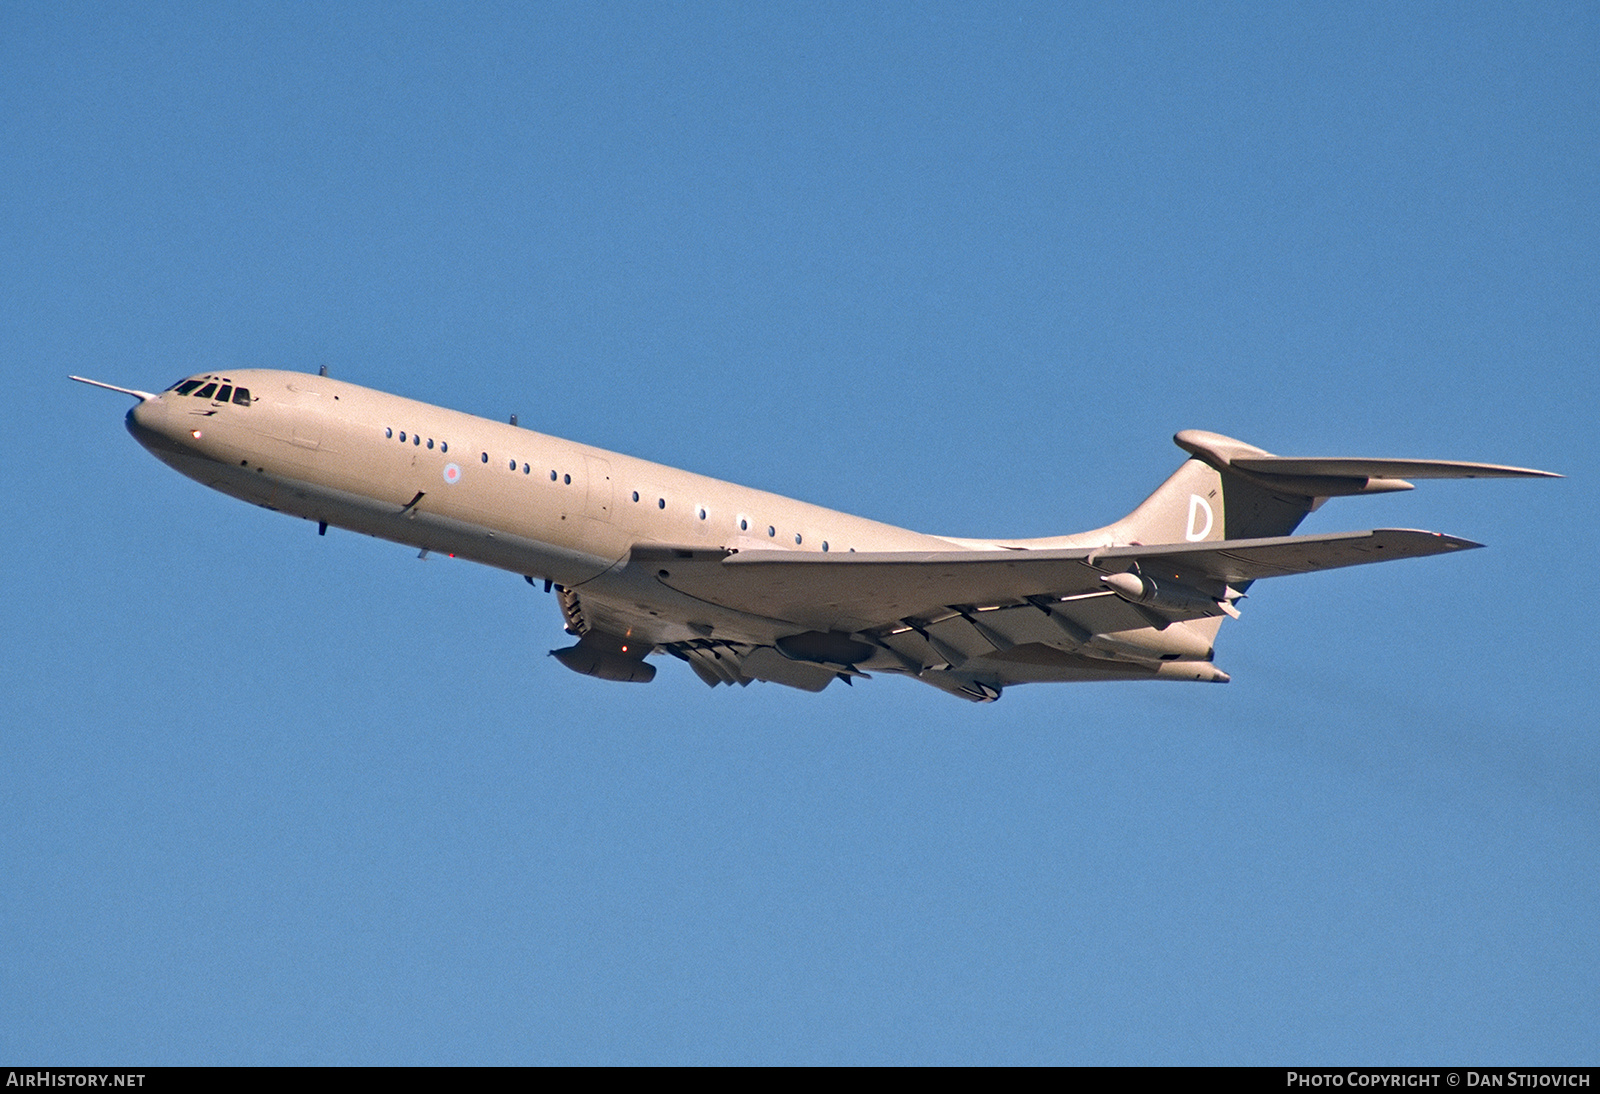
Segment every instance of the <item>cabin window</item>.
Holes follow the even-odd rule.
[[[385,427],[385,435],[386,439],[393,439],[393,431],[391,427]]]
[[[767,530],[769,537],[775,537],[775,527],[770,525]]]
[[[802,544],[802,537],[800,533],[796,533],[794,537],[794,541],[796,545]]]
[[[514,458],[509,461],[509,470],[515,471],[517,467],[517,462]]]
[[[484,451],[481,455],[481,462],[485,464],[489,463],[489,455]]]
[[[441,453],[448,453],[448,443],[441,440],[440,445],[440,449]]]
[[[739,529],[742,531],[748,531],[748,520],[741,518],[739,521]]]
[[[412,440],[413,446],[420,446],[421,440],[420,435],[413,434]]]
[[[407,439],[407,433],[402,430],[399,435],[399,442],[404,443]]]
[[[225,403],[229,401],[232,395],[232,389],[231,385],[223,385],[216,396],[217,401]]]
[[[636,490],[632,492],[632,501],[636,503],[640,500],[640,493]]]
[[[431,438],[429,438],[426,443],[426,448],[430,450],[434,449],[434,440]]]
[[[570,474],[563,474],[562,479],[564,484],[569,485],[571,484],[571,478]]]
[[[549,473],[549,477],[550,481],[554,482],[558,480],[558,475],[556,471],[552,469]]]
[[[707,517],[707,510],[703,507],[699,507],[697,511],[698,518],[704,521]]]
[[[658,498],[658,508],[664,510],[666,505],[665,498]]]
[[[529,475],[531,472],[531,468],[529,464],[525,462],[522,467],[522,471],[524,475]]]
[[[200,380],[188,380],[177,387],[177,393],[181,395],[189,395],[204,382]]]
[[[823,541],[821,545],[821,550],[825,553],[829,551],[829,545],[828,541]]]
[[[216,383],[210,383],[205,385],[202,389],[195,393],[195,397],[205,399],[210,399],[215,392],[218,386]]]

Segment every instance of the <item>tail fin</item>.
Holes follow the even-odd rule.
[[[1214,434],[1185,431],[1174,438],[1179,445],[1194,454],[1132,512],[1112,525],[1051,542],[1059,546],[1146,545],[1280,536],[1290,534],[1322,500],[1316,496],[1268,489],[1255,478],[1233,472],[1228,457],[1271,456],[1261,449]]]
[[[1029,545],[1072,546],[1179,543],[1275,537],[1291,534],[1306,516],[1331,497],[1410,490],[1413,484],[1401,478],[1561,477],[1548,472],[1492,464],[1423,460],[1279,457],[1238,440],[1205,431],[1184,430],[1173,441],[1192,456],[1128,516],[1102,529],[1047,541],[1029,541]]]

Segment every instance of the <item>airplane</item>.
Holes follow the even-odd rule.
[[[1212,662],[1217,631],[1257,579],[1472,549],[1481,544],[1439,533],[1395,528],[1293,537],[1303,518],[1330,498],[1413,489],[1408,479],[1561,476],[1527,468],[1438,460],[1282,457],[1217,433],[1185,429],[1173,438],[1188,457],[1143,503],[1112,525],[1072,535],[1030,539],[972,539],[923,534],[520,428],[346,383],[321,374],[242,369],[189,376],[157,394],[73,376],[73,380],[134,397],[125,425],[140,445],[177,471],[227,495],[317,523],[319,535],[337,527],[510,571],[556,592],[565,627],[577,643],[550,653],[569,670],[610,681],[647,682],[656,676],[651,654],[673,654],[711,686],[765,681],[813,692],[877,672],[906,675],[970,701],[993,702],[1009,686],[1026,683],[1125,680],[1229,681]]]

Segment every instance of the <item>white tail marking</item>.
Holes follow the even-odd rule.
[[[1214,520],[1213,511],[1208,503],[1198,495],[1191,494],[1188,515],[1188,523],[1185,535],[1189,542],[1205,540],[1212,530]],[[1204,515],[1203,527],[1197,527],[1202,511]]]

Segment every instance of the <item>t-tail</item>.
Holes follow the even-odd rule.
[[[1186,430],[1175,434],[1174,443],[1192,455],[1135,510],[1110,526],[1066,537],[1015,542],[1033,547],[1146,545],[1256,539],[1290,535],[1308,515],[1330,498],[1413,490],[1411,479],[1562,477],[1551,472],[1492,464],[1455,461],[1378,458],[1283,458],[1241,441],[1208,431]]]

